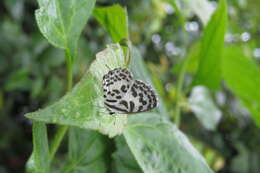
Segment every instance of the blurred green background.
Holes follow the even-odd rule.
[[[65,93],[66,75],[66,67],[63,51],[50,45],[39,31],[35,19],[34,12],[38,8],[36,0],[1,0],[0,5],[0,173],[21,173],[32,150],[31,127],[31,122],[23,116],[25,113],[33,111],[55,101]],[[179,10],[172,5],[171,0],[142,0],[120,1],[98,0],[96,6],[106,6],[118,3],[126,5],[129,17],[129,24],[130,40],[142,53],[154,83],[160,95],[163,99],[172,117],[174,117],[174,106],[176,99],[176,83],[184,58],[191,57],[191,61],[188,65],[187,72],[184,81],[184,88],[189,85],[197,68],[198,63],[196,59],[202,30],[211,13],[217,5],[217,1],[195,0],[175,0]],[[227,85],[223,82],[221,89],[210,96],[213,100],[214,104],[221,112],[221,119],[214,128],[208,127],[206,123],[211,123],[211,119],[206,122],[196,117],[187,101],[193,95],[189,92],[181,97],[184,103],[180,129],[187,134],[206,159],[211,167],[217,172],[256,173],[260,173],[260,140],[259,129],[256,125],[257,118],[252,119],[251,114]],[[225,44],[234,46],[224,52],[229,56],[242,56],[257,64],[259,70],[260,60],[260,0],[227,0],[229,18],[227,31],[225,35]],[[98,51],[102,50],[106,44],[111,43],[111,38],[92,15],[82,34],[79,44],[79,55],[74,65],[74,83],[78,82]],[[238,78],[237,86],[240,86],[239,76],[244,72],[237,69],[233,69],[230,63],[230,72],[236,73]],[[52,136],[52,130],[50,130],[48,135]],[[254,73],[251,80],[259,80],[254,78]]]

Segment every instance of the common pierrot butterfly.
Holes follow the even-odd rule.
[[[102,80],[103,85],[104,97],[104,104],[110,114],[119,113],[126,113],[126,114],[142,112],[150,110],[156,107],[158,103],[156,95],[153,89],[148,85],[143,82],[138,80],[134,80],[132,73],[128,69],[124,68],[116,68],[111,70],[103,76],[103,82]]]

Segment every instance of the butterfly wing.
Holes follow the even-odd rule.
[[[127,111],[122,105],[120,106],[119,102],[120,102],[131,86],[133,82],[132,74],[127,69],[117,68],[113,70],[110,70],[103,78],[103,88],[105,101],[104,103],[105,105],[111,113],[126,113]]]
[[[120,101],[117,106],[124,107],[127,111],[127,113],[134,113],[147,111],[157,106],[158,103],[156,95],[153,89],[148,85],[143,82],[135,79],[128,91]]]

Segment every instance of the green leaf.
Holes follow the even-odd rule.
[[[117,149],[115,153],[113,153],[113,157],[115,160],[115,164],[117,172],[124,173],[142,173],[142,171],[134,157],[129,148],[123,136],[116,137],[116,141],[115,139]]]
[[[94,15],[98,21],[107,31],[111,36],[114,43],[121,41],[123,39],[127,39],[128,37],[128,25],[127,14],[126,9],[125,9],[119,5],[113,5],[113,6],[97,8],[95,8],[94,13]]]
[[[134,116],[129,117],[129,122],[123,133],[126,140],[139,165],[145,173],[171,172],[172,173],[213,173],[203,158],[196,150],[191,144],[185,135],[174,125],[170,122],[162,119],[160,114],[148,113],[141,113]]]
[[[222,52],[224,44],[224,35],[226,30],[227,22],[227,8],[225,0],[220,0],[219,6],[212,16],[205,29],[203,34],[202,39],[200,50],[200,55],[199,53],[200,60],[198,70],[193,84],[196,85],[202,85],[206,86],[211,89],[214,90],[218,89],[221,78],[221,62]]]
[[[93,8],[95,4],[95,0],[38,0],[40,8],[35,12],[37,22],[41,32],[46,38],[50,43],[57,47],[64,49],[68,51],[72,57],[76,57],[77,53],[77,43],[81,33],[88,19],[92,12]]]
[[[215,130],[215,129],[217,125],[220,120],[222,114],[221,113],[221,112],[216,106],[213,101],[211,97],[210,92],[207,87],[201,86],[197,86],[193,88],[191,94],[189,98],[189,105],[190,109],[194,112],[196,116],[205,128],[209,130]]]
[[[32,130],[33,134],[33,150],[32,154],[30,158],[27,162],[26,167],[26,172],[29,173],[49,173],[49,169],[50,165],[49,160],[49,151],[48,144],[47,131],[45,123],[34,121],[33,122],[33,126]]]
[[[67,162],[61,172],[64,173],[70,173],[68,172],[79,173],[88,172],[87,170],[91,171],[93,173],[105,173],[106,169],[104,160],[103,155],[105,147],[104,144],[104,137],[98,133],[93,131],[82,129],[77,128],[73,127],[75,128],[70,128],[69,135],[69,154],[68,152],[69,157]]]
[[[254,62],[243,54],[241,46],[231,46],[226,48],[222,67],[224,80],[227,85],[242,102],[248,109],[251,113],[254,120],[260,127],[260,94],[259,90],[260,82],[260,70]]]
[[[113,116],[109,115],[109,114],[105,108],[104,103],[102,83],[102,79],[105,74],[111,69],[118,67],[123,67],[125,63],[123,52],[121,48],[118,44],[110,44],[108,48],[100,52],[96,55],[96,59],[91,65],[89,71],[87,71],[78,84],[74,87],[72,91],[67,94],[57,102],[53,104],[42,110],[27,114],[25,116],[32,119],[49,123],[53,123],[65,125],[75,126],[87,129],[91,129],[100,131],[101,133],[109,135],[111,137],[121,133],[126,123],[127,119],[125,114],[120,114]]]

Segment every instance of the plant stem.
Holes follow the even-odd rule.
[[[58,126],[58,128],[56,132],[50,148],[50,153],[49,158],[50,156],[50,161],[52,161],[56,153],[58,148],[59,148],[60,144],[68,129],[68,126]]]
[[[65,135],[68,129],[68,126],[61,125],[63,126],[58,126],[58,127],[53,140],[50,147],[50,161],[52,161],[61,143],[61,142]],[[67,73],[67,92],[69,92],[72,88],[72,81],[73,77],[72,72],[72,58],[71,54],[69,50],[66,50],[65,53],[66,57]]]
[[[177,126],[178,127],[179,127],[181,120],[181,102],[180,104],[181,100],[182,90],[184,79],[184,78],[186,71],[189,60],[188,56],[184,61],[181,67],[179,78],[177,83],[176,96],[176,101],[175,116],[175,120],[174,120]]]
[[[72,69],[72,57],[70,52],[69,51],[65,51],[66,56],[67,72],[67,92],[69,92],[71,90],[72,86],[72,76],[73,78]]]

